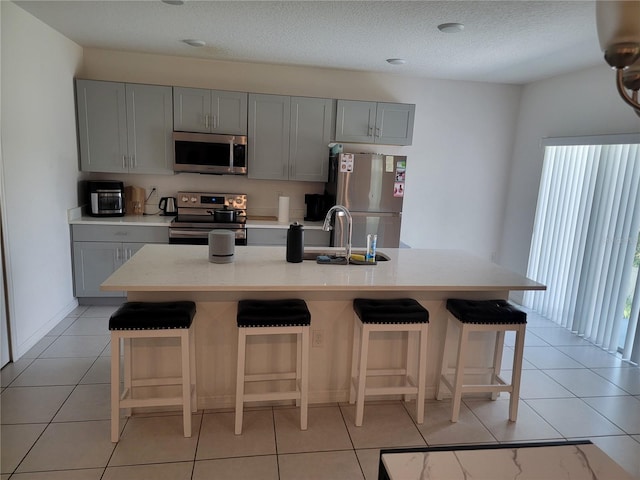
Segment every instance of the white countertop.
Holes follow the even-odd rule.
[[[83,215],[82,216],[69,220],[69,224],[76,225],[93,225],[132,226],[168,226],[175,217],[176,216],[146,215],[127,215],[120,217],[95,217]]]
[[[69,224],[76,225],[111,225],[120,226],[124,225],[131,226],[168,226],[176,216],[146,215],[126,215],[122,217],[95,217],[83,215],[69,220]],[[290,224],[297,221],[303,225],[305,229],[314,230],[321,230],[323,222],[308,222],[298,219],[293,219],[288,223],[280,223],[276,220],[262,220],[248,219],[246,225],[248,228],[281,229],[288,229]]]
[[[542,290],[544,286],[525,277],[482,259],[461,251],[416,249],[379,249],[390,257],[390,261],[380,262],[375,265],[321,265],[312,260],[289,264],[285,259],[286,247],[236,246],[234,262],[227,264],[216,264],[208,262],[208,246],[147,244],[102,284],[102,290],[119,290],[145,292],[180,291],[203,292],[284,291],[442,291],[457,292],[524,290]],[[326,251],[330,249],[307,249],[306,251]]]
[[[499,480],[532,479],[558,480],[565,479],[632,480],[631,476],[596,446],[592,444],[577,445],[545,446],[528,447],[524,445],[516,448],[476,449],[457,450],[404,453],[383,453],[382,458],[389,480],[418,480],[427,478],[434,480],[461,480],[471,478]]]

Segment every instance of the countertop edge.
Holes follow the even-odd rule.
[[[82,215],[78,217],[70,217],[68,221],[69,225],[97,225],[120,226],[158,226],[162,227],[169,226],[175,216],[147,215],[127,215],[120,217],[94,217],[86,215]],[[303,225],[305,229],[314,230],[322,230],[322,226],[323,222],[307,222],[297,219],[292,219],[290,223],[280,223],[276,220],[252,220],[248,219],[246,224],[247,228],[256,229],[280,229],[285,230],[289,228],[289,224],[297,221]]]

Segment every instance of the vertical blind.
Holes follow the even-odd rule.
[[[640,342],[636,337],[640,299],[640,277],[634,264],[640,228],[640,135],[630,135],[601,138],[575,139],[555,139],[546,145],[527,275],[548,286],[546,292],[528,292],[524,299],[525,305],[596,344],[610,351],[618,350],[621,333],[624,337],[623,358],[638,362],[640,355]],[[627,320],[623,312],[628,298],[632,298],[631,312]]]

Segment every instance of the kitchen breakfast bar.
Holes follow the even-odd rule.
[[[234,406],[238,330],[236,324],[237,302],[243,299],[274,299],[297,298],[305,300],[311,314],[312,345],[309,364],[309,403],[343,402],[348,401],[353,333],[353,299],[361,297],[385,299],[410,297],[418,301],[429,311],[430,317],[427,357],[427,398],[433,398],[446,335],[447,313],[445,303],[448,298],[480,299],[507,299],[510,291],[545,290],[545,286],[466,252],[451,250],[407,249],[384,248],[380,253],[388,259],[367,265],[331,265],[315,263],[315,252],[305,251],[305,255],[313,259],[297,263],[285,262],[285,247],[236,246],[233,262],[225,264],[209,263],[207,246],[147,244],[102,284],[102,290],[126,291],[129,301],[167,301],[190,300],[196,302],[197,312],[194,320],[197,376],[198,408],[221,408]],[[148,340],[139,340],[134,351],[134,375],[178,375],[180,371],[180,351],[178,343],[164,338],[159,345]],[[246,371],[287,369],[295,360],[295,343],[292,338],[290,349],[286,344],[275,355],[270,338],[249,344]],[[408,342],[395,332],[383,333],[383,342],[372,338],[369,364],[402,364]],[[491,363],[493,338],[481,334],[470,340],[469,362]]]

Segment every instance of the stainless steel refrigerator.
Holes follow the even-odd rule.
[[[330,170],[329,181],[326,186],[326,193],[335,199],[335,203],[345,206],[351,212],[353,220],[352,247],[359,248],[366,247],[367,234],[377,234],[377,247],[399,247],[405,182],[406,156],[374,154],[355,154],[343,153],[330,158]],[[346,215],[335,215],[333,225],[331,246],[345,246]]]

